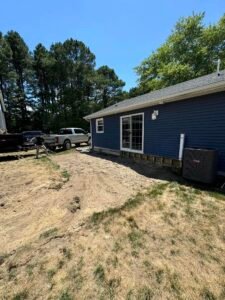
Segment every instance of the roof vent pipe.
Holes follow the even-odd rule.
[[[220,67],[221,61],[219,58],[217,61],[217,75],[220,76]]]

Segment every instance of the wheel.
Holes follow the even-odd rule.
[[[65,141],[63,146],[64,150],[70,150],[71,148],[71,142],[68,140]]]

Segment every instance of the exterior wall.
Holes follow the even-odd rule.
[[[219,150],[219,171],[225,172],[225,92],[220,93],[214,94],[186,100],[177,102],[160,105],[126,113],[104,117],[104,133],[100,134],[96,134],[95,120],[92,120],[93,146],[108,148],[116,150],[120,150],[120,116],[132,113],[144,112],[144,153],[177,159],[179,154],[180,133],[185,133],[185,147],[213,148]],[[159,114],[156,120],[151,120],[151,115],[154,110],[158,110]]]

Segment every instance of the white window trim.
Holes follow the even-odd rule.
[[[123,151],[136,153],[143,154],[144,152],[144,113],[136,113],[134,114],[124,115],[120,117],[120,150]],[[128,148],[123,148],[122,145],[122,119],[128,117],[136,116],[138,115],[142,115],[142,150],[135,150]]]
[[[96,133],[104,133],[104,119],[103,118],[100,118],[96,119]],[[103,130],[101,131],[98,130],[98,121],[103,121]]]

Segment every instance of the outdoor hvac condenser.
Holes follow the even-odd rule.
[[[183,161],[183,177],[187,179],[204,183],[212,184],[215,180],[216,178],[217,170],[218,154],[216,150],[206,149],[185,148],[184,150]]]

